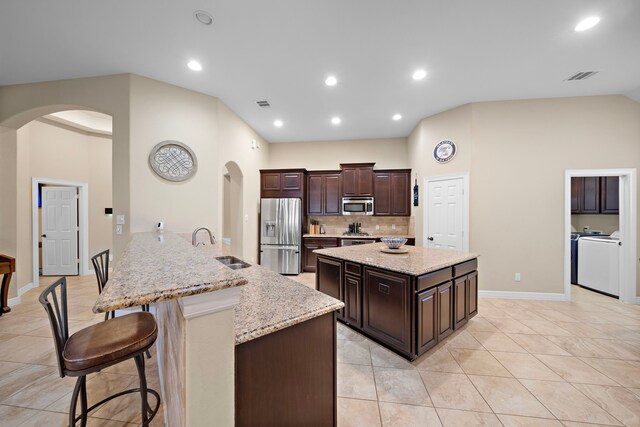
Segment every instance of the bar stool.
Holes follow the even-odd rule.
[[[153,315],[146,312],[131,313],[90,326],[79,331],[70,336],[68,330],[67,289],[66,278],[62,277],[49,286],[41,293],[39,300],[48,315],[52,331],[60,376],[77,377],[70,404],[69,419],[69,426],[75,426],[77,421],[81,420],[81,426],[86,426],[88,413],[103,404],[122,395],[139,392],[141,396],[141,404],[142,426],[148,426],[158,411],[160,404],[160,396],[155,390],[147,388],[144,353],[152,346],[157,337],[157,325]],[[86,376],[132,358],[135,360],[141,387],[123,391],[110,396],[87,408]],[[154,395],[156,399],[156,407],[152,409],[148,402],[148,394]],[[76,418],[76,408],[79,395],[82,413]],[[57,294],[58,287],[60,292],[60,299]]]
[[[109,256],[110,250],[108,249],[93,256],[91,259],[96,276],[99,294],[101,294],[109,278]],[[105,321],[111,316],[112,319],[115,318],[115,311],[105,312]],[[149,312],[149,304],[145,304],[141,306],[143,312]],[[146,351],[147,358],[151,358],[150,352]]]

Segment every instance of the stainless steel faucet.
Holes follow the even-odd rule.
[[[193,233],[192,234],[192,245],[197,247],[200,244],[196,242],[197,235],[201,230],[205,230],[208,234],[212,245],[216,243],[216,240],[212,233],[208,228],[204,227],[200,227],[196,229],[195,229]],[[204,244],[202,241],[201,243]]]

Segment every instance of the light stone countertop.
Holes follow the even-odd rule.
[[[101,312],[155,302],[242,285],[239,304],[235,308],[234,326],[237,345],[342,308],[342,302],[258,265],[234,271],[214,258],[228,254],[228,249],[221,244],[193,247],[186,239],[170,233],[165,233],[163,242],[157,242],[157,233],[143,233],[135,235],[115,268],[107,286],[94,306],[94,312]],[[167,264],[163,263],[160,259],[167,259]]]
[[[374,234],[367,236],[351,236],[343,235],[342,233],[338,234],[333,234],[327,233],[325,234],[304,234],[303,237],[306,238],[333,238],[356,239],[376,239],[389,237],[390,238],[402,238],[413,239],[416,237],[412,235],[401,235],[403,234],[398,235],[384,234],[378,235]]]
[[[103,292],[99,296],[93,308],[96,313],[105,312],[203,293],[210,292],[232,287],[245,285],[247,280],[221,263],[194,247],[186,240],[172,233],[139,233],[133,235],[125,251],[113,270]]]
[[[342,247],[321,249],[313,251],[318,255],[322,255],[366,265],[413,276],[417,276],[476,258],[479,254],[439,249],[434,249],[411,246],[402,246],[410,251],[405,254],[391,254],[382,252],[381,249],[387,247],[382,243]]]

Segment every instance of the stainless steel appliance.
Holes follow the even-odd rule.
[[[359,239],[350,238],[346,239],[341,239],[341,246],[350,246],[357,245],[370,244],[375,243],[375,238],[367,239]]]
[[[342,197],[342,211],[343,215],[374,215],[374,197]]]
[[[260,244],[260,265],[280,274],[299,274],[301,270],[302,217],[302,209],[301,198],[274,198],[272,199],[261,199],[261,221]]]

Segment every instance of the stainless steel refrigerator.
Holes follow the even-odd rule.
[[[260,246],[260,265],[280,274],[299,274],[301,270],[302,236],[302,209],[301,198],[273,198],[271,199],[261,199],[261,223]]]

